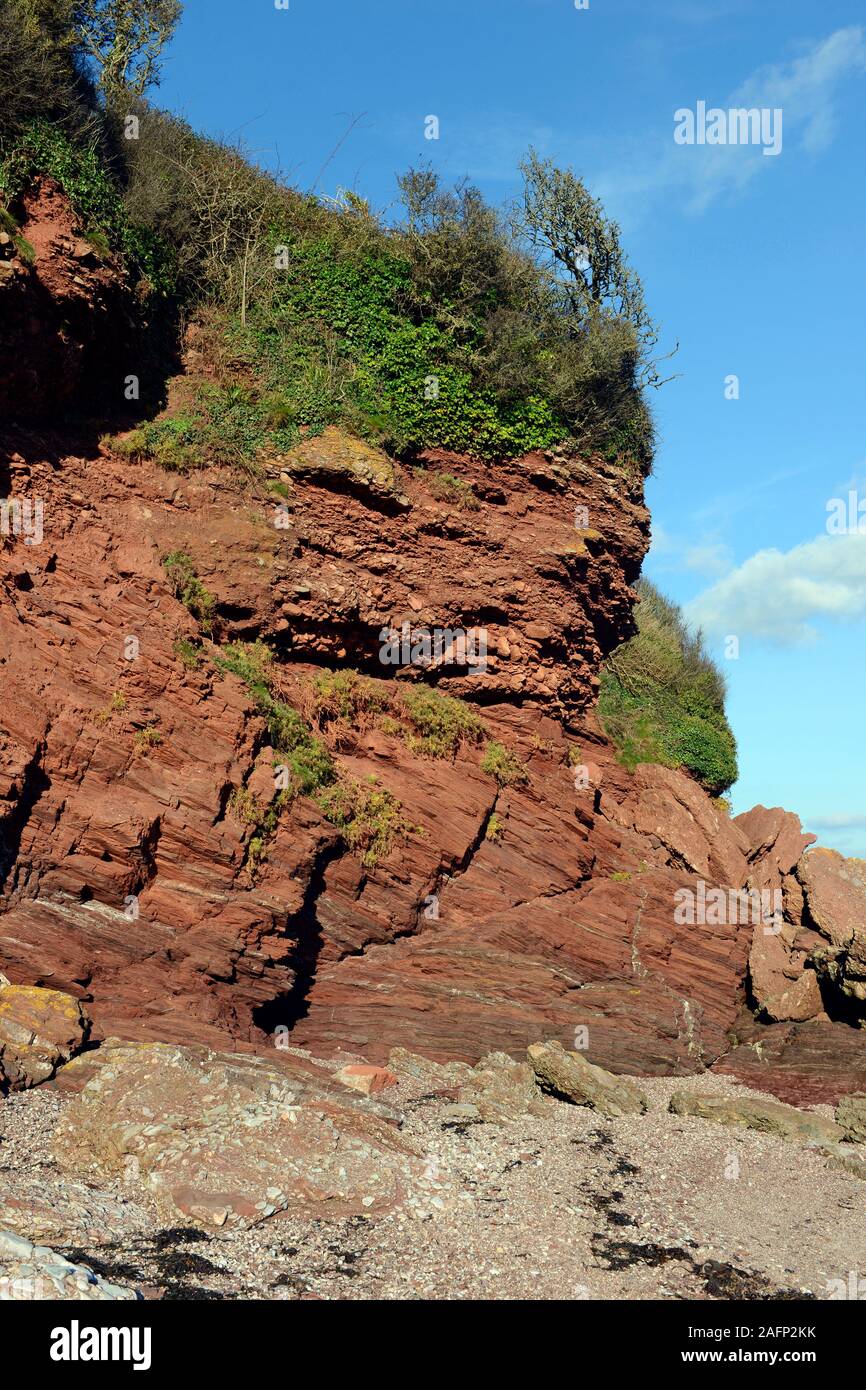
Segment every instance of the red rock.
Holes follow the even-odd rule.
[[[859,890],[848,869],[821,870],[795,816],[761,807],[730,821],[686,774],[646,765],[627,773],[593,719],[602,659],[633,632],[633,588],[650,536],[641,485],[601,459],[565,461],[539,453],[496,465],[433,450],[409,470],[333,430],[268,469],[289,474],[291,496],[277,528],[272,498],[208,468],[184,478],[92,450],[72,457],[62,436],[31,438],[18,429],[0,440],[9,461],[11,495],[43,498],[46,536],[39,547],[0,536],[0,835],[0,970],[17,983],[63,989],[93,1012],[94,1035],[268,1051],[278,1024],[320,1055],[343,1051],[383,1065],[393,1047],[461,1061],[554,1039],[573,1049],[576,1029],[588,1029],[592,1060],[613,1071],[690,1073],[722,1057],[745,994],[752,924],[690,925],[675,920],[676,892],[705,886],[782,888],[789,933],[752,959],[753,981],[768,1013],[798,1017],[816,1005],[810,966],[854,1008],[866,968],[851,917]],[[198,636],[194,621],[169,590],[161,558],[181,548],[216,601],[215,641],[261,637],[273,644],[283,698],[312,716],[311,678],[342,665],[385,679],[392,698],[405,686],[378,660],[382,629],[402,623],[447,628],[484,624],[488,634],[488,669],[439,673],[438,689],[476,702],[491,738],[503,742],[528,770],[527,783],[503,788],[481,769],[482,748],[466,745],[453,762],[422,758],[382,726],[329,725],[324,734],[345,772],[360,781],[372,775],[401,801],[410,830],[374,869],[350,851],[313,802],[300,796],[282,815],[257,875],[247,869],[249,829],[231,808],[239,787],[271,804],[273,756],[265,727],[240,682],[205,659],[191,670],[177,658],[176,640]],[[49,320],[73,303],[99,318],[124,291],[85,269],[81,303],[70,285],[58,190],[43,184],[27,213]],[[6,398],[43,403],[68,366],[70,390],[87,378],[87,323],[66,349],[52,337],[43,380],[23,344]],[[464,514],[436,498],[424,478],[448,470],[473,487],[480,507]],[[161,740],[142,749],[134,735],[151,726]],[[35,289],[23,270],[12,300]],[[574,530],[577,506],[589,512],[589,529]]]
[[[351,1064],[343,1067],[335,1073],[336,1079],[349,1088],[367,1095],[373,1094],[398,1083],[398,1078],[385,1068],[362,1064]]]
[[[751,1021],[737,1030],[743,1041],[713,1066],[712,1071],[732,1076],[744,1084],[796,1105],[836,1104],[842,1095],[866,1089],[866,1034],[863,1030],[832,1023],[827,1019],[798,1023],[782,1023],[762,1026]]]
[[[806,953],[793,951],[790,942],[795,929],[788,927],[777,936],[769,932],[760,924],[755,927],[749,959],[750,983],[753,996],[765,1016],[772,1021],[803,1021],[817,1016],[824,1009],[818,978],[814,970],[804,968]]]
[[[32,261],[17,257],[5,262],[0,287],[0,358],[4,364],[0,380],[0,418],[50,418],[53,413],[105,387],[108,371],[128,356],[123,347],[130,344],[134,302],[130,286],[117,265],[98,257],[91,246],[75,237],[76,220],[58,185],[48,178],[40,178],[24,196],[19,230],[34,251]],[[114,393],[120,388],[112,379]]]
[[[815,842],[815,835],[803,834],[798,816],[777,807],[769,809],[759,805],[734,819],[733,823],[744,835],[748,843],[748,856],[750,864],[750,883],[758,889],[779,887],[785,875],[790,874],[808,846]]]
[[[85,1083],[64,1109],[54,1140],[57,1162],[68,1171],[96,1168],[105,1176],[143,1186],[170,1220],[182,1219],[205,1227],[252,1226],[284,1213],[335,1216],[385,1213],[424,1186],[424,1159],[400,1131],[396,1116],[377,1103],[340,1093],[324,1070],[315,1078],[308,1063],[274,1053],[270,1059],[214,1052],[199,1046],[181,1048],[164,1044],[125,1044],[115,1041],[95,1061],[84,1062]]]
[[[295,1024],[297,1041],[323,1053],[342,1049],[384,1064],[393,1045],[471,1061],[492,1050],[515,1051],[549,1035],[571,1047],[576,1027],[593,1028],[600,1063],[615,1070],[694,1071],[723,1052],[745,976],[750,930],[676,925],[673,894],[696,878],[739,886],[747,869],[745,837],[684,774],[646,766],[627,774],[584,709],[594,697],[597,631],[613,642],[631,630],[629,587],[646,540],[644,511],[626,498],[617,512],[606,481],[591,470],[561,492],[534,491],[524,461],[470,473],[482,488],[496,479],[506,500],[471,513],[471,524],[426,532],[419,552],[420,518],[432,504],[411,474],[402,481],[413,510],[395,519],[357,498],[300,479],[294,486],[296,538],[248,522],[205,475],[172,484],[201,515],[196,528],[161,498],[167,478],[144,465],[134,474],[103,459],[97,486],[85,465],[69,460],[52,492],[54,564],[35,569],[32,590],[6,585],[12,603],[0,610],[0,655],[12,677],[0,715],[8,740],[17,854],[0,915],[0,964],[15,980],[56,984],[89,1003],[97,1035],[259,1045],[280,1021]],[[540,695],[534,672],[555,680],[544,704],[483,704],[488,733],[513,750],[529,771],[528,785],[502,789],[480,769],[480,750],[465,749],[457,765],[418,757],[378,728],[332,731],[344,769],[360,780],[372,770],[401,801],[414,832],[372,873],[348,852],[311,802],[301,799],[285,814],[255,884],[244,873],[244,828],[227,809],[229,789],[249,782],[266,798],[268,753],[264,730],[238,681],[203,666],[187,671],[172,652],[177,633],[192,633],[191,619],[167,591],[159,555],[185,547],[226,612],[269,636],[288,593],[309,583],[309,618],[292,622],[293,661],[282,670],[286,698],[303,707],[316,666],[301,660],[314,636],[323,655],[345,644],[358,665],[376,657],[379,626],[400,612],[410,592],[425,595],[425,611],[444,626],[495,591],[510,634],[508,673],[473,678],[495,693]],[[575,496],[583,497],[608,541],[573,568],[548,554],[552,539],[569,536]],[[571,633],[591,656],[578,661],[566,642],[545,667],[529,657],[522,629],[535,620]],[[164,741],[139,757],[133,730],[157,717]],[[482,583],[467,553],[485,529],[491,561]],[[67,503],[73,481],[91,501],[98,525]],[[568,753],[575,743],[593,779],[578,787]],[[122,642],[129,632],[140,636],[142,659],[125,663]],[[503,830],[495,840],[483,833],[494,810]],[[316,550],[301,544],[304,525],[317,531]],[[123,712],[109,713],[115,688],[126,695]],[[555,716],[570,709],[569,737]],[[32,635],[20,651],[21,623]]]

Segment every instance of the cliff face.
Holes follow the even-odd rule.
[[[0,298],[3,308],[0,324],[0,418],[44,420],[107,392],[110,383],[116,401],[122,398],[124,349],[135,337],[135,300],[124,273],[113,258],[103,257],[83,235],[66,199],[51,179],[39,178],[20,204],[17,233],[0,230]]]
[[[496,467],[436,454],[407,469],[332,431],[269,465],[270,485],[245,485],[214,468],[184,477],[94,451],[83,457],[21,431],[5,436],[0,495],[30,503],[31,529],[0,535],[0,968],[13,982],[52,986],[88,1002],[96,1034],[266,1048],[279,1027],[322,1056],[342,1049],[379,1061],[397,1044],[439,1059],[469,1059],[553,1036],[618,1072],[686,1074],[714,1064],[746,1077],[758,1057],[763,1088],[817,1099],[866,1082],[866,1051],[855,1023],[863,1011],[863,888],[847,866],[809,855],[796,817],[760,808],[732,822],[685,774],[648,765],[626,773],[592,717],[601,660],[632,631],[633,584],[648,544],[649,520],[639,488],[597,460],[576,464],[537,454]],[[364,862],[311,798],[299,796],[280,812],[257,870],[250,871],[250,828],[234,810],[239,790],[275,806],[274,749],[245,685],[213,661],[227,641],[265,638],[275,653],[280,698],[315,719],[310,693],[316,673],[351,668],[381,680],[387,701],[419,681],[466,700],[527,775],[504,786],[482,767],[483,746],[466,743],[452,759],[423,756],[388,718],[332,719],[321,730],[342,772],[363,785],[370,777],[400,801],[405,831],[374,867]],[[488,648],[483,670],[383,665],[383,631],[485,630]],[[163,560],[181,551],[216,602],[212,640],[190,656],[198,625],[170,587]],[[747,911],[678,911],[713,888],[778,891],[785,925],[770,932]],[[748,1001],[763,1009],[768,1052],[757,1049]]]

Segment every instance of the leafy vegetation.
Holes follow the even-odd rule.
[[[350,848],[359,853],[365,867],[372,867],[389,852],[395,839],[403,837],[413,829],[406,819],[400,802],[392,793],[376,784],[376,778],[372,776],[364,783],[344,779],[319,793],[316,800],[326,818],[340,830]]]
[[[0,137],[0,195],[12,205],[37,173],[49,173],[64,187],[93,243],[123,257],[146,300],[155,295],[172,304],[178,316],[208,324],[207,356],[191,402],[177,415],[151,421],[126,451],[178,470],[213,462],[252,469],[261,451],[279,451],[332,423],[407,456],[434,445],[492,458],[559,444],[649,469],[653,431],[642,388],[660,384],[653,353],[657,336],[639,281],[623,255],[618,230],[576,175],[529,154],[523,165],[524,196],[517,209],[497,211],[469,183],[446,189],[430,169],[409,170],[399,181],[402,212],[387,224],[356,194],[343,191],[327,201],[294,189],[252,164],[243,149],[198,136],[185,122],[153,106],[143,94],[158,82],[160,55],[181,13],[176,0],[7,0],[15,19],[0,21],[0,72],[25,74],[24,91]],[[443,499],[470,508],[473,494],[443,477]],[[126,139],[128,120],[139,121],[138,139]]]
[[[199,669],[201,662],[201,653],[196,644],[188,639],[177,639],[173,645],[174,653],[185,667],[190,670]]]
[[[31,243],[23,236],[16,220],[4,209],[0,208],[0,230],[10,236],[17,253],[27,263],[32,264],[35,258],[35,252]]]
[[[323,672],[313,679],[313,705],[316,719],[322,726],[334,720],[343,720],[358,725],[366,717],[382,713],[388,708],[390,698],[386,687],[380,682],[361,676],[357,671],[347,669],[335,672]]]
[[[98,725],[103,726],[110,722],[115,714],[123,713],[127,707],[127,698],[121,690],[115,690],[109,703],[93,716],[94,720]]]
[[[79,62],[80,37],[73,26],[72,0],[4,0],[0,13],[0,91],[4,103],[0,154],[11,147],[31,122],[42,119],[57,129],[83,140],[94,133],[94,91]]]
[[[272,655],[264,642],[227,644],[215,658],[217,665],[241,678],[266,721],[273,742],[275,766],[286,765],[291,773],[291,787],[277,796],[267,812],[248,788],[237,788],[230,799],[230,808],[237,819],[254,830],[248,845],[247,867],[252,869],[267,853],[267,842],[275,830],[282,809],[295,794],[313,797],[327,819],[339,829],[350,848],[360,854],[365,867],[372,867],[390,851],[393,841],[411,829],[403,814],[401,804],[393,794],[375,784],[375,777],[362,784],[340,773],[323,741],[314,734],[299,713],[273,694],[274,672]],[[350,672],[316,678],[316,712],[329,718],[350,718],[353,712],[381,708],[375,683]]]
[[[404,734],[407,745],[412,751],[433,758],[454,758],[462,746],[480,742],[484,734],[484,724],[477,712],[459,699],[441,694],[433,688],[419,686],[402,692],[399,711],[408,722],[409,728]]]
[[[489,818],[485,830],[485,840],[498,843],[502,840],[504,833],[504,824],[501,818],[494,812]]]
[[[154,724],[149,724],[136,731],[133,737],[134,752],[139,756],[144,756],[152,748],[160,745],[163,740],[162,734]]]
[[[121,191],[111,174],[97,144],[93,142],[77,144],[60,128],[38,120],[26,127],[19,139],[0,161],[0,195],[6,203],[13,203],[38,173],[48,175],[60,185],[80,218],[83,232],[98,252],[121,254],[143,297],[172,294],[176,286],[171,249],[161,238],[148,228],[134,224],[127,213]]]
[[[167,470],[184,473],[209,463],[229,465],[242,471],[253,472],[259,451],[279,452],[297,440],[297,432],[270,428],[271,406],[257,404],[249,390],[237,385],[225,387],[203,384],[198,389],[188,411],[166,416],[147,423],[123,436],[103,437],[102,444],[133,463],[151,458]]]
[[[309,796],[336,780],[336,769],[326,745],[314,735],[299,712],[273,694],[275,677],[272,654],[265,643],[258,641],[254,643],[237,642],[226,644],[214,658],[217,667],[235,675],[243,682],[259,712],[266,721],[274,752],[275,764],[286,766],[290,772],[293,792]]]
[[[736,744],[725,714],[725,681],[721,672],[706,651],[700,634],[691,633],[676,605],[662,596],[648,580],[640,581],[641,602],[636,611],[638,634],[609,657],[602,677],[598,709],[602,724],[618,749],[621,761],[632,770],[641,761],[686,768],[710,794],[721,795],[737,778]]]
[[[528,782],[529,778],[527,770],[514,753],[497,740],[488,743],[481,764],[481,770],[494,777],[500,786],[520,785]]]
[[[184,551],[176,550],[167,554],[163,559],[163,566],[174,596],[180,600],[200,625],[203,632],[207,634],[212,631],[215,602],[214,598],[196,575],[192,559]]]

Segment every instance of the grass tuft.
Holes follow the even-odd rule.
[[[494,777],[500,786],[520,785],[528,783],[529,777],[527,770],[514,753],[506,748],[501,742],[491,741],[487,746],[481,765],[481,770]]]
[[[165,556],[162,563],[169,583],[174,596],[180,600],[191,614],[199,623],[203,632],[209,634],[213,628],[213,611],[215,607],[215,599],[196,575],[192,559],[183,550],[175,550]]]
[[[443,695],[427,686],[419,686],[402,692],[399,711],[411,726],[405,737],[408,746],[412,751],[431,758],[454,758],[462,746],[480,743],[484,735],[485,725],[476,711],[459,699]]]

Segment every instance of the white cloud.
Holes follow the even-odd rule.
[[[814,816],[809,819],[809,824],[814,830],[825,829],[845,829],[866,827],[866,814],[835,814],[833,815]]]
[[[732,105],[782,107],[799,132],[802,146],[814,154],[826,147],[834,135],[836,116],[834,105],[835,87],[847,76],[866,67],[866,44],[863,27],[850,26],[836,31],[826,39],[814,45],[791,63],[766,66],[757,70],[734,94]]]
[[[729,546],[718,542],[692,546],[685,551],[684,562],[687,569],[706,575],[718,577],[727,573],[732,568],[733,556]]]
[[[839,86],[847,77],[866,70],[866,30],[856,24],[836,30],[825,39],[803,46],[799,56],[788,62],[765,65],[757,69],[723,100],[709,91],[699,91],[679,104],[693,109],[699,98],[710,107],[783,109],[782,157],[794,147],[813,155],[828,147],[838,126],[836,104]],[[717,198],[740,194],[760,172],[776,167],[778,159],[764,157],[760,145],[673,145],[673,109],[669,127],[659,134],[654,153],[645,146],[637,153],[631,144],[632,162],[621,160],[617,172],[594,181],[603,199],[621,205],[655,194],[681,193],[690,211],[700,214]]]
[[[866,857],[866,814],[853,813],[806,816],[803,821],[804,829],[817,835],[819,844],[828,846],[849,857]]]
[[[816,640],[817,631],[810,620],[823,618],[850,622],[866,616],[866,534],[856,533],[836,536],[822,535],[787,552],[771,549],[761,550],[684,607],[689,621],[709,634],[752,636],[784,645],[799,645]]]

